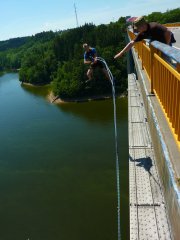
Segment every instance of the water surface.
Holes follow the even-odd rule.
[[[82,103],[70,103],[57,106],[48,102],[44,96],[47,90],[21,86],[17,74],[6,74],[0,78],[0,190],[1,194],[0,201],[0,240],[7,240],[79,240],[112,240],[117,239],[117,213],[115,155],[113,119],[113,104],[111,100]],[[117,123],[119,136],[121,188],[121,224],[123,239],[128,240],[128,166],[127,123],[127,98],[117,99]]]

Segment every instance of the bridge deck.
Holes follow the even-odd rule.
[[[172,27],[170,28],[169,28],[174,34],[176,41],[176,43],[172,45],[175,47],[179,48],[180,50],[180,27]]]
[[[169,223],[166,213],[166,207],[163,195],[162,187],[159,178],[157,170],[155,157],[148,125],[148,121],[145,112],[141,95],[140,87],[139,87],[134,74],[129,74],[128,79],[128,96],[129,104],[128,108],[129,112],[129,170],[130,200],[130,240],[167,240],[172,239]]]

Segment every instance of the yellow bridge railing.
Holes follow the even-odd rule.
[[[177,23],[169,23],[163,24],[164,26],[169,27],[180,27],[180,22],[175,22]]]
[[[180,58],[176,59],[174,66],[168,63],[165,59],[167,59],[166,53],[161,49],[161,45],[166,47],[170,53],[171,51],[171,47],[167,45],[162,44],[156,41],[155,40],[156,44],[149,44],[144,40],[135,44],[135,50],[138,54],[138,58],[140,58],[143,70],[145,71],[150,82],[151,87],[150,91],[156,95],[164,112],[171,129],[180,147],[180,62]],[[135,34],[128,30],[128,35],[131,40],[135,38]],[[180,50],[177,49],[173,51],[179,51],[179,57],[180,55]]]

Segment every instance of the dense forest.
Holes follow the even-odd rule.
[[[171,23],[180,22],[180,8],[176,8],[178,9],[169,10],[163,13],[159,12],[154,12],[150,14],[147,16],[146,17],[147,21],[150,22],[158,22],[162,24],[169,23]]]
[[[98,55],[104,58],[108,64],[115,78],[117,92],[121,93],[125,91],[127,86],[126,56],[113,62],[113,57],[119,50],[123,48],[125,44],[126,28],[126,19],[122,17],[116,22],[112,22],[108,24],[104,24],[97,26],[91,23],[74,29],[68,29],[63,31],[53,32],[52,31],[39,33],[33,36],[20,38],[16,38],[5,41],[0,41],[0,71],[19,70],[20,81],[30,83],[35,85],[48,84],[50,83],[54,94],[63,98],[70,98],[86,96],[97,94],[105,94],[111,91],[110,83],[104,77],[101,71],[97,69],[94,73],[94,80],[88,85],[84,83],[87,79],[86,72],[88,68],[83,62],[83,52],[82,44],[86,42],[97,49]],[[163,13],[155,12],[145,17],[149,21],[156,21],[161,23],[180,22],[180,8]]]
[[[117,91],[124,92],[127,87],[126,59],[122,58],[120,61],[114,62],[112,60],[115,53],[124,46],[126,30],[125,18],[120,18],[117,22],[104,25],[95,26],[94,24],[86,24],[83,26],[73,29],[57,32],[43,32],[30,37],[11,39],[6,41],[0,42],[0,62],[1,70],[10,70],[20,69],[19,74],[20,81],[36,85],[47,84],[51,83],[51,86],[54,94],[66,98],[81,97],[99,94],[108,94],[111,90],[110,82],[105,79],[101,71],[98,68],[94,73],[94,80],[88,85],[84,83],[87,79],[86,73],[89,66],[84,65],[83,60],[84,51],[82,47],[83,43],[88,42],[91,46],[96,47],[98,55],[104,58],[109,65],[116,79],[116,83]]]

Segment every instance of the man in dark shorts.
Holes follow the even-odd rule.
[[[97,67],[99,67],[103,72],[107,79],[109,79],[108,71],[106,69],[103,63],[97,59],[97,54],[96,49],[91,47],[86,43],[84,43],[83,46],[84,50],[85,48],[84,59],[84,64],[89,64],[90,66],[90,67],[87,72],[87,74],[88,80],[85,82],[88,82],[92,80],[93,72],[93,70]]]
[[[134,21],[134,25],[136,29],[137,27],[138,33],[134,40],[133,40],[126,45],[124,49],[114,56],[115,59],[122,56],[123,54],[132,48],[135,43],[140,41],[144,39],[149,39],[152,41],[156,40],[165,44],[172,46],[172,43],[175,43],[176,41],[174,38],[174,37],[173,33],[164,26],[160,24],[153,22],[148,24],[144,18],[145,17],[139,17]]]

